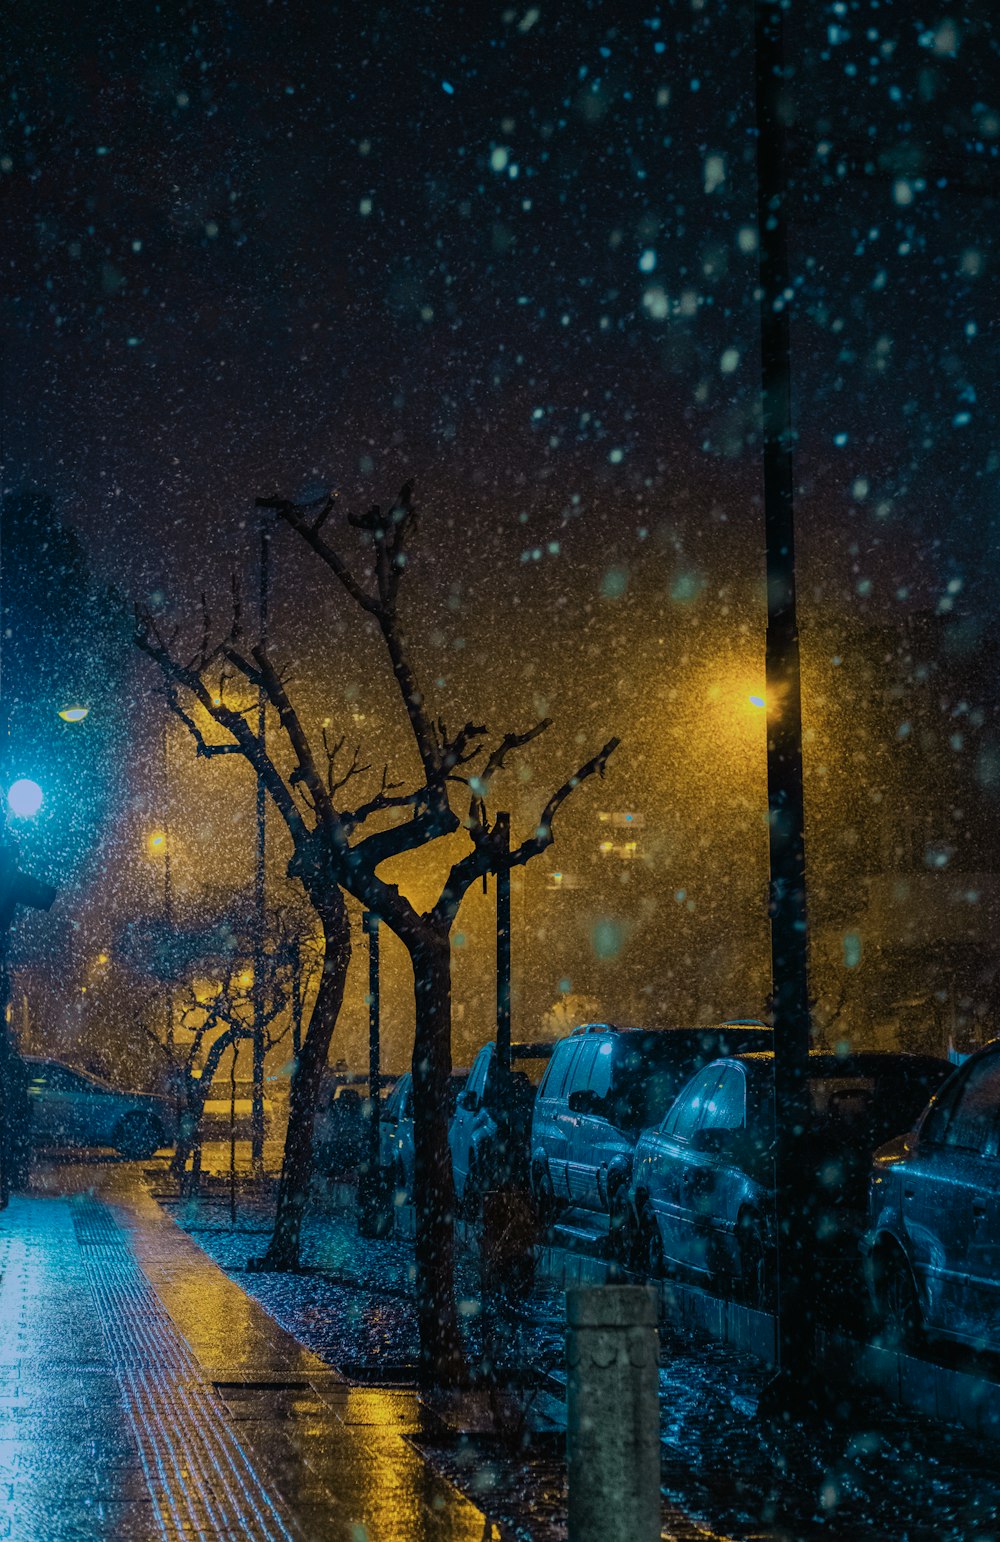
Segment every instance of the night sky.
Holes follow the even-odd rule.
[[[197,533],[228,533],[256,490],[332,483],[360,496],[412,472],[453,517],[479,527],[528,515],[537,541],[582,518],[588,543],[603,530],[668,522],[695,561],[706,560],[713,517],[751,526],[745,551],[757,546],[751,13],[742,5],[548,7],[268,5],[59,6],[24,6],[7,30],[4,143],[6,279],[3,288],[7,478],[41,481],[107,550],[139,530],[149,579],[161,577]],[[793,236],[803,541],[843,560],[818,565],[823,584],[843,587],[852,568],[842,536],[857,539],[862,580],[935,586],[993,541],[996,275],[991,253],[1000,124],[996,39],[987,4],[919,18],[913,5],[794,6],[788,48],[795,67]]]
[[[3,431],[6,487],[29,481],[48,490],[122,594],[192,613],[200,586],[219,593],[233,568],[252,571],[252,497],[339,487],[346,506],[386,497],[413,475],[426,512],[412,590],[413,620],[446,706],[502,703],[515,675],[518,710],[553,709],[565,730],[544,771],[563,769],[575,737],[632,729],[623,799],[661,760],[673,680],[695,680],[721,637],[750,652],[762,637],[752,27],[748,5],[319,5],[62,5],[36,0],[7,21],[4,75]],[[993,247],[1000,140],[1000,68],[989,0],[944,9],[839,0],[791,7],[793,350],[803,614],[829,627],[945,606],[990,627],[997,570],[997,268]],[[353,702],[369,684],[363,635],[285,535],[276,572],[278,645],[312,681],[335,642],[346,670],[333,695]]]

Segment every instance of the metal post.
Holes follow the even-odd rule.
[[[509,866],[503,865],[496,875],[496,929],[497,947],[496,968],[497,972],[496,987],[497,1002],[496,1011],[496,1049],[498,1063],[509,1071],[511,1062],[511,880]],[[506,812],[497,812],[494,827],[497,842],[505,853],[510,853],[510,815]]]
[[[566,1297],[568,1528],[570,1542],[659,1542],[661,1531],[657,1294],[647,1286],[593,1285],[570,1288]]]
[[[266,993],[265,962],[266,914],[266,831],[267,797],[263,778],[258,776],[256,784],[256,847],[254,909],[251,1153],[253,1174],[258,1177],[263,1175],[264,1127],[264,1101],[263,1097],[265,1042]],[[266,648],[268,623],[270,532],[262,515],[260,534],[259,581],[259,627],[261,646]],[[262,748],[266,745],[266,693],[261,686],[258,690],[257,736]]]
[[[755,0],[757,156],[757,210],[761,304],[761,365],[768,612],[766,650],[771,949],[776,1123],[776,1236],[778,1251],[778,1326],[780,1379],[801,1384],[810,1353],[810,1333],[802,1280],[805,1236],[802,1143],[808,1120],[806,1085],[810,1031],[800,678],[793,515],[793,443],[790,372],[790,287],[786,208],[786,103],[781,0]]]
[[[169,717],[164,717],[162,746],[164,789],[163,793],[164,879],[164,920],[167,936],[167,973],[165,997],[166,1035],[166,1046],[172,1065],[174,1045],[174,1019],[173,964],[174,922],[172,864],[172,841],[170,823]]]
[[[363,924],[368,940],[369,968],[369,1111],[367,1168],[360,1194],[360,1228],[365,1235],[382,1235],[387,1225],[384,1188],[382,1183],[380,1139],[381,1089],[380,1058],[380,988],[379,915],[369,911],[364,913]]]

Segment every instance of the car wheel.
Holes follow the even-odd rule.
[[[738,1225],[739,1271],[738,1282],[738,1297],[742,1304],[761,1311],[767,1307],[769,1298],[768,1255],[762,1224],[759,1218],[750,1212],[740,1216]]]
[[[908,1262],[895,1247],[876,1260],[875,1292],[877,1313],[882,1340],[890,1348],[918,1348],[923,1337],[921,1308],[914,1278]]]
[[[165,1133],[158,1119],[151,1115],[137,1113],[124,1116],[115,1132],[114,1145],[121,1155],[130,1160],[143,1160],[152,1157],[165,1143]]]

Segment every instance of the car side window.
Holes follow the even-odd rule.
[[[56,1065],[50,1065],[44,1069],[41,1084],[51,1091],[63,1093],[69,1093],[81,1090],[81,1082],[66,1068]]]
[[[599,1043],[589,1074],[589,1085],[596,1094],[602,1098],[607,1098],[611,1090],[614,1055],[614,1044],[609,1038]]]
[[[580,1047],[580,1039],[566,1040],[558,1046],[550,1061],[548,1070],[540,1092],[546,1097],[560,1098],[565,1088],[566,1081]]]
[[[668,1112],[661,1126],[662,1133],[676,1139],[688,1140],[700,1124],[705,1110],[705,1104],[719,1082],[719,1070],[714,1067],[708,1067],[695,1075],[682,1090],[673,1106]]]
[[[991,1056],[974,1067],[950,1109],[941,1139],[944,1145],[977,1152],[982,1151],[990,1140],[1000,1119],[1000,1056]]]
[[[718,1085],[708,1093],[705,1103],[703,1126],[716,1129],[735,1130],[744,1128],[746,1123],[746,1085],[744,1073],[735,1067],[728,1067],[723,1071]]]
[[[565,1090],[567,1096],[573,1092],[587,1088],[590,1084],[590,1075],[599,1046],[597,1041],[585,1039],[572,1069],[572,1073],[567,1079]]]

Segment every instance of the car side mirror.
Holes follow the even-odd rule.
[[[568,1107],[571,1112],[587,1115],[596,1116],[606,1115],[605,1099],[591,1089],[584,1088],[571,1092],[568,1098]]]

